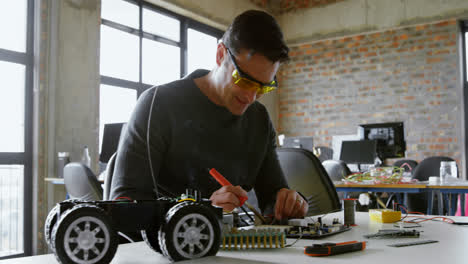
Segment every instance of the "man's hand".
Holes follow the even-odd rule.
[[[226,211],[231,211],[236,208],[240,206],[240,202],[238,197],[244,196],[247,197],[247,192],[239,186],[235,186],[229,185],[228,186],[224,186],[216,191],[211,195],[210,200],[211,200],[213,205],[219,206],[221,207]]]
[[[277,196],[275,208],[275,218],[278,219],[296,218],[300,218],[304,217],[307,213],[308,209],[308,204],[301,195],[299,195],[296,191],[285,188],[281,188],[277,193]]]

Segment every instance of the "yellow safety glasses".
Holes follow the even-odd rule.
[[[278,83],[275,75],[274,80],[269,83],[263,83],[250,76],[246,73],[241,70],[238,66],[233,55],[228,48],[226,48],[232,61],[235,68],[232,74],[233,80],[236,85],[244,89],[251,91],[255,91],[259,94],[265,94],[274,90],[278,87]]]

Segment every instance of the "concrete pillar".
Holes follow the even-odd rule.
[[[33,254],[47,253],[47,247],[44,242],[43,233],[43,225],[49,209],[47,199],[52,192],[55,201],[48,201],[52,203],[65,199],[63,189],[53,190],[44,182],[44,178],[51,177],[56,177],[56,168],[57,152],[70,152],[72,161],[80,161],[83,147],[88,145],[92,163],[92,170],[97,171],[98,150],[99,94],[99,82],[100,6],[102,1],[96,0],[42,0],[37,2],[35,34],[35,63],[37,71],[34,92],[34,145],[33,178],[34,193],[33,206],[34,210],[33,239]]]

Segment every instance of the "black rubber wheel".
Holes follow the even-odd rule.
[[[206,206],[192,202],[183,202],[174,206],[167,212],[165,222],[160,228],[159,233],[159,242],[163,255],[174,261],[184,260],[198,258],[211,255],[215,255],[219,249],[221,236],[221,226],[220,222],[214,213]]]
[[[52,232],[54,227],[57,222],[58,213],[59,213],[60,204],[58,202],[52,209],[48,214],[48,215],[45,222],[44,229],[44,234],[45,240],[47,244],[52,251],[56,251],[52,244],[51,238]],[[68,200],[63,201],[66,202],[71,202],[80,201],[82,200],[76,199],[70,199]]]
[[[107,216],[103,210],[93,205],[85,204],[79,204],[69,210],[61,216],[58,222],[53,229],[51,237],[52,243],[55,250],[55,255],[61,264],[73,264],[77,263],[84,264],[92,264],[96,263],[103,264],[110,263],[114,256],[118,245],[118,237],[116,231],[114,231]]]
[[[55,250],[52,245],[51,239],[52,231],[54,227],[57,222],[57,218],[59,209],[59,204],[56,204],[49,213],[46,219],[44,227],[44,234],[45,240],[50,249],[55,252]]]
[[[158,232],[159,231],[155,229],[153,230],[143,230],[141,231],[141,235],[143,239],[149,247],[153,250],[158,253],[162,253],[159,243]]]

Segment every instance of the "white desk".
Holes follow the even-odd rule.
[[[382,239],[364,239],[362,235],[376,232],[380,229],[389,229],[394,228],[392,224],[382,224],[369,221],[368,213],[356,213],[356,222],[358,226],[349,231],[320,240],[302,240],[296,243],[293,247],[281,249],[261,249],[238,251],[219,251],[217,256],[193,260],[189,263],[311,263],[322,263],[383,264],[390,263],[459,264],[468,264],[468,226],[453,225],[443,222],[428,221],[421,224],[424,226],[416,229],[423,231],[420,238]],[[140,263],[142,264],[169,263],[167,259],[149,249],[144,242],[120,245],[112,263],[121,264]],[[327,257],[310,257],[303,254],[304,246],[316,243],[351,241],[350,240],[368,241],[367,248],[363,251],[344,254]],[[45,255],[0,261],[3,264],[28,264],[57,263],[53,255]],[[398,248],[390,247],[386,245],[402,242],[407,242],[430,239],[440,241],[438,243]],[[343,212],[326,215],[323,222],[327,223],[335,217],[342,219]],[[468,222],[468,217],[449,217],[454,220]],[[288,239],[288,245],[295,240]]]

